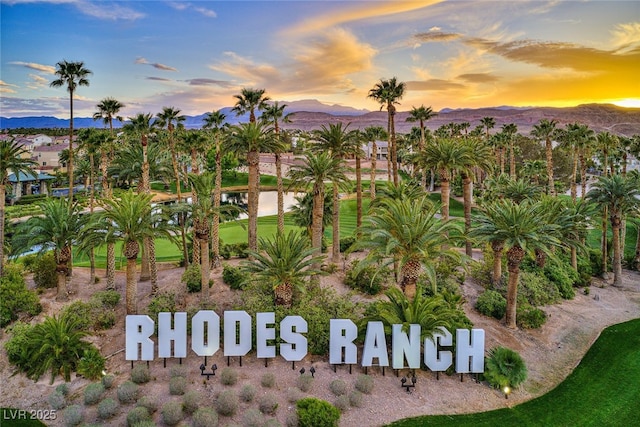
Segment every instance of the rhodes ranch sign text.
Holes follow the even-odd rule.
[[[453,363],[454,352],[440,348],[453,346],[453,335],[445,329],[433,336],[433,340],[426,338],[421,342],[421,327],[417,324],[411,324],[406,332],[402,330],[402,325],[392,325],[391,344],[391,365],[389,359],[387,340],[382,322],[370,320],[367,324],[364,343],[360,358],[360,365],[364,367],[378,366],[383,367],[419,369],[421,365],[421,343],[424,350],[422,362],[432,371],[439,372],[447,370]],[[276,340],[275,312],[256,313],[256,356],[261,359],[274,358],[278,350],[280,356],[290,362],[301,361],[307,354],[307,339],[304,334],[308,332],[308,323],[300,316],[286,316],[279,324],[280,328],[278,349],[272,343]],[[169,313],[158,313],[158,358],[183,358],[187,356],[187,312]],[[484,354],[485,342],[484,329],[458,329],[456,333],[455,360],[455,372],[460,373],[480,373],[484,371]],[[155,344],[151,338],[155,329],[154,321],[148,315],[127,315],[126,320],[126,361],[154,360]],[[247,355],[252,349],[252,318],[246,311],[224,311],[223,355],[230,357]],[[200,357],[214,356],[220,349],[220,316],[212,310],[201,310],[191,319],[191,350]],[[354,342],[359,334],[355,323],[348,319],[330,319],[330,341],[329,364],[358,364],[358,348]]]

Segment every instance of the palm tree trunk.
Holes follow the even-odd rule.
[[[333,183],[333,209],[332,230],[333,234],[332,239],[332,261],[337,264],[340,260],[340,247],[339,240],[340,242],[339,225],[339,193],[337,184]]]
[[[421,266],[419,262],[415,261],[409,261],[401,268],[401,281],[400,286],[407,299],[411,301],[415,298],[417,290],[417,281],[421,270]]]
[[[613,240],[613,269],[614,277],[613,286],[622,287],[622,260],[620,240],[620,232],[621,220],[620,215],[612,211],[611,220]]]
[[[505,151],[504,147],[500,147],[499,150],[500,166],[501,174],[504,174],[505,172]]]
[[[151,287],[151,294],[156,295],[158,291],[157,274],[156,256],[155,249],[155,242],[153,238],[145,238],[145,246],[147,247],[147,251],[149,259],[149,264]]]
[[[139,193],[146,194],[150,193],[149,172],[149,166],[147,158],[147,146],[143,143],[143,156],[142,173],[141,180],[138,191]],[[148,249],[146,243],[142,245],[141,268],[139,281],[143,281],[150,280],[151,277],[149,261],[149,254]]]
[[[292,304],[292,298],[293,288],[292,284],[288,282],[285,282],[276,286],[274,289],[275,304],[278,306],[282,306],[286,308],[290,308]]]
[[[449,219],[450,192],[450,183],[449,179],[445,178],[441,172],[441,201],[442,205],[441,209],[442,215],[442,219],[446,221]]]
[[[90,184],[90,214],[93,215],[94,209],[95,200],[94,183],[94,157],[92,151],[89,156],[90,166],[90,174],[89,178]],[[95,251],[93,247],[89,249],[90,273],[89,284],[95,284],[96,271],[95,260]]]
[[[5,225],[5,205],[6,189],[6,185],[4,182],[4,177],[0,177],[0,277],[3,277],[4,271],[4,259]]]
[[[249,172],[248,181],[248,248],[253,251],[257,251],[257,224],[259,195],[259,152],[255,151],[250,151],[247,155],[248,168]]]
[[[602,265],[602,277],[606,279],[608,278],[608,235],[608,219],[607,221],[608,213],[608,207],[605,205],[602,212],[601,235],[601,243]]]
[[[430,169],[430,177],[429,192],[431,192],[435,191],[435,171],[432,167],[432,169]]]
[[[135,276],[136,270],[136,258],[127,258],[126,277],[126,289],[125,293],[126,307],[127,314],[137,314],[137,284]]]
[[[321,182],[314,185],[312,216],[312,247],[316,249],[318,255],[321,254],[322,248],[323,221],[324,201],[324,192],[321,186],[325,185]]]
[[[471,203],[472,205],[471,196],[472,189],[471,187],[472,181],[470,176],[466,173],[462,173],[463,189],[464,215],[464,225],[465,235],[469,234],[471,227]],[[465,239],[465,252],[467,256],[472,257],[472,243],[469,239]]]
[[[492,285],[499,285],[502,280],[502,262],[503,246],[503,242],[497,241],[493,241],[491,244],[493,252]]]
[[[517,295],[519,279],[519,267],[525,254],[521,247],[516,245],[510,248],[507,253],[509,277],[508,276],[506,317],[506,326],[509,328],[516,328]]]
[[[209,238],[207,235],[206,238],[200,239],[200,244],[201,262],[200,266],[201,274],[201,288],[203,295],[204,300],[208,301],[210,297],[209,281],[210,277],[209,245]]]
[[[362,223],[363,208],[362,203],[363,203],[362,198],[362,181],[361,160],[359,155],[356,155],[356,198],[357,206],[356,225],[358,228],[361,227]]]
[[[397,154],[396,139],[394,119],[395,115],[395,108],[392,104],[389,110],[389,124],[390,130],[391,152],[391,156],[393,176],[393,181],[396,186],[398,183],[398,175]]]
[[[216,140],[216,153],[215,157],[216,171],[215,179],[214,200],[214,212],[212,220],[212,246],[213,258],[212,263],[214,268],[219,268],[221,264],[220,261],[220,245],[219,232],[220,216],[219,211],[221,199],[221,182],[222,178],[221,163],[221,151],[219,142]]]
[[[554,196],[556,195],[554,180],[553,161],[553,150],[551,138],[547,138],[546,141],[546,166],[548,178],[548,194]]]
[[[515,151],[515,149],[514,142],[510,140],[510,146],[509,144],[510,152],[510,178],[515,180],[517,176],[516,173]]]
[[[115,258],[115,243],[109,242],[107,245],[107,267],[106,271],[107,285],[107,289],[112,290],[116,290],[115,279],[115,271],[116,267]]]
[[[69,152],[67,164],[67,173],[69,181],[69,207],[70,211],[73,203],[74,176],[74,164],[73,141],[74,128],[73,111],[73,89],[69,86],[70,102],[70,116],[69,139]]]
[[[57,271],[57,288],[56,301],[67,301],[68,299],[67,280],[67,273],[66,262],[64,268],[60,265],[58,266]]]
[[[586,159],[584,153],[581,153],[580,157],[581,183],[581,197],[584,198],[586,194],[587,177],[586,174]]]
[[[632,267],[636,270],[640,270],[640,221],[636,226],[637,232],[637,236],[635,250],[635,255],[632,262]]]
[[[572,201],[575,202],[577,197],[577,175],[578,159],[577,152],[574,148],[573,165],[571,179],[571,193]]]
[[[370,159],[370,165],[371,169],[370,176],[370,197],[371,201],[375,200],[376,194],[376,189],[375,182],[376,178],[377,158],[377,145],[375,141],[372,141],[372,151]]]
[[[281,157],[280,153],[275,152],[275,157],[276,175],[277,185],[277,217],[278,231],[284,234],[284,191],[282,177],[282,164]]]

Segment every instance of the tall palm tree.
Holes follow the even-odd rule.
[[[209,219],[213,212],[213,205],[212,194],[214,190],[215,182],[215,177],[208,173],[198,175],[191,173],[188,177],[191,186],[195,197],[192,206],[192,218],[194,233],[194,248],[199,245],[200,260],[201,288],[205,301],[208,301],[210,292],[209,289],[210,267],[209,254],[209,243],[210,223]]]
[[[587,195],[587,199],[608,207],[609,217],[612,229],[613,260],[614,286],[622,286],[622,252],[623,244],[620,240],[620,230],[623,218],[628,214],[635,212],[640,204],[640,186],[638,186],[638,181],[631,177],[623,177],[620,175],[614,175],[610,177],[600,177],[597,182],[593,184],[592,188]]]
[[[406,90],[406,83],[402,82],[398,82],[396,77],[387,80],[382,79],[368,92],[368,97],[373,99],[381,105],[381,109],[386,107],[387,110],[388,122],[387,130],[389,139],[389,147],[388,151],[390,156],[388,160],[392,162],[393,178],[394,183],[398,184],[398,172],[396,144],[395,121],[396,108],[395,106],[403,96]]]
[[[502,132],[505,136],[508,143],[510,160],[510,175],[511,179],[516,179],[516,174],[515,151],[515,136],[517,132],[517,125],[513,123],[509,123],[502,126]]]
[[[329,127],[322,125],[320,130],[316,131],[314,135],[317,142],[313,147],[313,150],[326,152],[343,162],[346,156],[354,154],[360,150],[357,130],[348,130],[349,124],[343,126],[343,123],[336,124],[330,124]],[[339,194],[341,182],[333,182],[333,214],[332,225],[333,231],[332,242],[332,260],[335,264],[339,262],[340,253],[339,214]]]
[[[370,199],[373,200],[376,198],[376,183],[375,185],[377,170],[377,157],[378,153],[376,141],[388,138],[385,130],[380,126],[370,126],[364,129],[365,139],[372,144],[371,149],[370,161],[371,161],[370,167],[371,171],[370,180]]]
[[[481,125],[486,129],[486,141],[488,141],[490,137],[490,132],[489,134],[490,129],[494,128],[496,124],[495,118],[488,116],[484,117],[480,120]]]
[[[438,115],[432,110],[431,106],[427,107],[423,105],[419,107],[414,107],[409,111],[409,115],[405,121],[412,122],[419,122],[420,136],[420,142],[418,148],[418,152],[420,152],[424,149],[425,145],[425,121],[426,121]],[[423,188],[426,188],[426,171],[423,171],[422,176],[422,184]]]
[[[460,227],[456,223],[436,218],[438,206],[434,204],[425,195],[415,199],[380,199],[380,204],[365,220],[361,230],[361,238],[355,243],[355,247],[369,250],[367,257],[358,264],[358,269],[379,261],[383,267],[397,262],[400,270],[400,280],[398,284],[409,300],[415,298],[418,278],[423,270],[436,290],[435,261],[443,258],[447,259],[460,260],[460,255],[455,249],[448,247],[457,239],[455,231],[460,231]]]
[[[249,176],[248,181],[248,245],[250,250],[256,251],[258,242],[257,235],[257,225],[259,194],[260,190],[259,185],[259,170],[260,152],[269,152],[274,150],[278,144],[274,138],[272,128],[268,128],[259,122],[250,122],[237,125],[233,127],[228,142],[227,147],[228,151],[236,153],[238,155],[246,156]]]
[[[3,276],[4,268],[5,225],[5,215],[6,187],[9,183],[9,175],[11,171],[20,182],[20,176],[26,176],[37,177],[37,173],[32,168],[37,166],[37,162],[29,158],[29,152],[22,146],[13,140],[3,140],[0,140],[0,276]]]
[[[250,123],[256,123],[256,116],[255,114],[256,110],[261,111],[267,107],[267,102],[271,99],[265,95],[265,89],[259,89],[241,88],[241,94],[233,95],[237,100],[235,105],[232,109],[238,116],[249,112],[250,115],[249,120]]]
[[[269,283],[274,289],[275,304],[290,308],[293,301],[293,289],[302,285],[306,279],[315,275],[322,274],[322,271],[315,267],[322,262],[324,256],[314,255],[315,250],[310,245],[309,238],[298,232],[291,231],[287,234],[278,231],[272,239],[260,239],[260,251],[251,251],[250,253],[253,259],[242,266],[244,270],[255,275],[256,279]]]
[[[63,198],[51,198],[45,200],[41,205],[43,215],[33,217],[18,226],[13,242],[17,252],[24,252],[35,246],[39,246],[41,252],[53,249],[56,263],[57,281],[58,285],[56,299],[61,301],[68,300],[68,291],[66,283],[69,270],[72,248],[81,235],[82,223],[81,208],[77,202],[69,202]]]
[[[533,126],[531,133],[532,136],[540,140],[544,140],[545,142],[546,165],[548,186],[547,193],[552,196],[556,195],[554,180],[553,173],[554,175],[553,164],[553,154],[552,137],[556,134],[557,130],[558,121],[554,119],[551,120],[547,119],[541,119],[538,123]]]
[[[288,175],[294,185],[301,185],[307,189],[311,188],[313,196],[312,231],[312,247],[320,254],[322,246],[322,234],[324,219],[325,180],[336,183],[347,182],[346,169],[341,159],[337,158],[326,152],[318,153],[307,153],[304,158],[302,164],[294,164],[290,169]]]
[[[550,256],[552,247],[562,245],[557,236],[557,225],[546,222],[544,208],[540,202],[532,202],[525,201],[518,204],[509,199],[502,199],[486,205],[474,216],[475,227],[471,231],[470,236],[492,244],[499,242],[506,252],[508,269],[506,324],[508,328],[516,328],[516,308],[518,287],[521,263],[527,253],[533,254],[537,249]]]
[[[69,181],[69,194],[70,210],[73,197],[74,180],[73,173],[73,155],[74,123],[73,104],[74,94],[79,86],[89,86],[88,76],[93,73],[88,69],[84,67],[84,62],[71,62],[63,60],[56,64],[56,68],[55,73],[57,78],[50,83],[50,87],[61,87],[65,86],[69,93],[70,107],[69,140],[69,159],[67,164],[67,168]]]
[[[140,242],[147,240],[153,240],[158,237],[164,237],[175,240],[168,227],[168,218],[163,214],[152,208],[151,204],[152,194],[137,194],[130,190],[121,195],[120,199],[104,199],[102,203],[104,210],[101,214],[102,228],[107,230],[108,235],[120,238],[123,242],[123,254],[127,258],[126,277],[126,290],[125,294],[127,314],[137,314],[137,281],[135,277],[137,256],[140,250]]]
[[[283,233],[284,231],[284,191],[282,177],[282,163],[281,156],[284,149],[284,145],[281,140],[279,123],[290,123],[293,113],[284,114],[284,110],[287,106],[287,104],[280,105],[276,100],[274,103],[266,106],[261,117],[264,122],[269,125],[273,125],[275,139],[279,143],[274,152],[275,160],[277,187],[277,218],[278,230]]]
[[[215,173],[214,212],[212,220],[212,240],[213,264],[214,268],[220,267],[220,249],[219,230],[220,218],[219,211],[221,199],[222,173],[222,144],[223,134],[222,130],[227,116],[220,110],[205,114],[203,129],[210,129],[214,141],[215,151]]]

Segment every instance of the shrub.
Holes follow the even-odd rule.
[[[344,284],[351,288],[370,295],[376,295],[382,291],[385,284],[388,280],[390,273],[388,269],[380,269],[375,266],[368,266],[359,270],[357,267],[359,262],[356,260],[351,263],[350,266],[345,273]]]
[[[160,292],[159,294],[152,298],[146,310],[148,315],[153,319],[157,319],[158,313],[163,312],[172,312],[172,313],[177,311],[176,295],[172,292]],[[156,324],[156,333],[157,331],[157,322]]]
[[[189,293],[200,292],[202,288],[201,285],[201,274],[200,265],[192,264],[186,269],[181,278],[182,282],[186,283],[187,289]]]
[[[282,426],[279,421],[275,418],[268,418],[264,424],[262,425],[265,427],[282,427]]]
[[[90,380],[96,380],[100,378],[105,368],[105,358],[100,354],[99,350],[92,345],[90,348],[84,350],[82,358],[79,360],[77,368],[77,373]]]
[[[365,394],[370,394],[372,391],[374,386],[374,382],[372,377],[368,375],[360,374],[357,378],[355,384],[355,389]]]
[[[269,393],[269,394],[264,395],[260,398],[259,403],[259,411],[265,414],[271,415],[275,414],[278,407],[278,403],[276,398],[274,394]]]
[[[151,378],[151,375],[149,369],[146,365],[135,365],[131,372],[131,381],[137,384],[143,384],[149,382]]]
[[[265,422],[265,418],[262,412],[254,408],[251,408],[244,412],[243,419],[243,427],[263,427]]]
[[[579,274],[566,263],[560,264],[552,262],[548,262],[543,270],[544,274],[557,288],[560,294],[563,299],[573,299],[575,296],[575,292],[573,288],[580,280]]]
[[[57,386],[55,390],[58,391],[64,395],[65,397],[68,396],[69,392],[69,387],[67,383],[62,383]]]
[[[23,366],[28,362],[23,353],[23,349],[28,343],[28,335],[33,326],[25,322],[18,321],[6,329],[7,333],[9,333],[10,337],[4,345],[5,350],[6,350],[9,362],[19,367]]]
[[[309,392],[314,381],[314,377],[307,375],[300,375],[297,379],[297,386],[300,390],[301,391],[306,393]]]
[[[216,402],[216,409],[219,414],[225,416],[233,416],[236,412],[239,404],[237,395],[231,390],[227,390],[220,393]]]
[[[37,257],[32,268],[33,272],[33,279],[37,288],[42,289],[57,288],[57,276],[56,269],[57,265],[52,251],[51,251],[41,256]]]
[[[348,236],[340,239],[340,251],[341,253],[345,253],[354,244],[356,240],[355,236]]]
[[[285,425],[288,427],[298,427],[299,423],[297,412],[289,412],[285,420]]]
[[[357,390],[354,390],[349,393],[348,399],[349,397],[349,402],[352,407],[361,407],[363,402],[363,394]]]
[[[97,414],[100,419],[107,419],[111,418],[116,415],[119,407],[118,402],[111,398],[106,398],[99,403],[98,407]]]
[[[63,417],[66,426],[76,426],[82,423],[84,416],[84,412],[83,408],[79,405],[71,405],[64,410]]]
[[[171,367],[170,372],[170,378],[179,377],[181,377],[186,378],[188,374],[188,371],[186,367],[181,365],[177,365],[179,366],[175,366]]]
[[[155,399],[149,396],[143,396],[137,401],[136,405],[142,407],[146,408],[149,413],[151,414],[156,412],[158,408],[158,405]]]
[[[111,389],[115,381],[115,377],[112,375],[107,375],[103,376],[101,381],[105,389]]]
[[[151,419],[149,420],[144,420],[137,423],[132,426],[133,427],[157,427],[155,422]]]
[[[139,388],[136,384],[130,381],[126,381],[119,386],[117,390],[117,396],[119,401],[124,404],[131,403],[135,402],[138,398]]]
[[[231,386],[236,384],[237,380],[237,373],[234,369],[226,367],[222,369],[220,376],[220,380],[222,384]]]
[[[339,409],[341,413],[345,412],[350,406],[349,398],[347,395],[343,394],[344,395],[339,395],[334,402],[334,406]]]
[[[13,321],[17,319],[19,314],[24,313],[34,316],[40,313],[42,309],[37,296],[34,292],[27,289],[21,266],[17,264],[6,264],[4,272],[4,276],[0,278],[0,301],[3,301],[0,305],[0,327],[4,327]]]
[[[293,387],[289,387],[286,392],[287,400],[290,403],[295,403],[303,397],[303,396],[300,389],[298,388]]]
[[[248,258],[248,243],[246,242],[242,242],[233,245],[234,251],[239,258]]]
[[[478,296],[478,298],[475,307],[481,314],[499,319],[503,318],[506,312],[506,299],[498,292],[494,290],[487,290]]]
[[[223,268],[222,278],[224,283],[228,285],[231,289],[238,290],[244,289],[248,280],[248,274],[241,270],[240,268],[225,264]]]
[[[200,408],[193,414],[192,419],[192,423],[193,427],[218,427],[218,415],[213,409],[206,407],[203,408]]]
[[[162,419],[164,423],[170,426],[176,425],[182,421],[183,417],[183,412],[181,403],[176,401],[172,401],[164,404],[161,410]]]
[[[186,378],[182,377],[175,377],[170,379],[169,386],[169,390],[171,395],[182,395],[186,392],[187,382]]]
[[[91,303],[78,300],[63,307],[62,313],[70,319],[73,319],[81,330],[88,331],[93,327],[94,316],[97,308],[94,303]]]
[[[518,326],[519,326],[525,329],[536,329],[541,327],[546,321],[547,316],[545,312],[541,309],[526,304],[517,306],[517,310],[516,317]]]
[[[91,383],[85,388],[84,393],[84,403],[87,405],[93,405],[97,403],[103,395],[105,390],[103,385],[100,383]]]
[[[57,391],[55,391],[49,395],[47,400],[52,409],[59,410],[65,407],[66,407],[66,400],[65,396],[62,392],[55,390]]]
[[[485,360],[485,369],[484,376],[491,386],[498,388],[502,388],[506,386],[515,387],[519,385],[525,381],[527,377],[527,368],[521,356],[516,352],[510,349],[503,347],[495,347],[489,351],[489,355]]]
[[[129,411],[127,415],[127,426],[130,427],[134,426],[146,421],[151,421],[151,417],[149,412],[146,408],[141,406],[137,406]]]
[[[333,380],[330,384],[329,387],[332,393],[336,396],[340,396],[346,394],[347,390],[347,386],[346,382],[340,379],[335,379],[337,380]]]
[[[298,419],[298,423],[300,427],[337,427],[340,416],[340,411],[334,406],[328,402],[318,399],[309,397],[300,400],[296,403]]]
[[[183,399],[183,409],[187,414],[191,414],[195,412],[198,408],[200,404],[201,396],[197,391],[192,390],[184,394]]]
[[[114,290],[107,290],[103,291],[99,291],[94,293],[91,299],[97,302],[104,307],[112,309],[116,307],[119,302],[121,298],[120,293]]]
[[[249,402],[253,401],[254,398],[256,393],[255,387],[249,384],[245,384],[241,389],[239,393],[239,395],[240,399],[244,402]]]
[[[261,385],[266,388],[273,388],[275,385],[275,376],[273,373],[269,372],[262,375],[261,380]]]
[[[519,295],[525,298],[531,305],[536,306],[551,304],[559,301],[561,297],[557,287],[552,283],[542,274],[535,271],[522,271],[520,278],[520,286],[518,291]]]

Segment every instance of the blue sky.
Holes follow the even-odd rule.
[[[568,106],[591,102],[607,102],[640,107],[640,2],[636,1],[357,1],[173,1],[1,0],[0,115],[7,117],[38,115],[68,116],[68,96],[64,89],[49,87],[58,60],[83,61],[92,72],[89,87],[79,87],[74,105],[76,116],[90,116],[100,100],[111,96],[126,104],[123,115],[160,111],[164,105],[179,108],[186,114],[199,114],[231,105],[242,87],[264,88],[272,99],[289,102],[305,98],[377,111],[378,105],[366,96],[378,79],[394,77],[408,84],[399,109],[404,110],[423,104],[435,109],[508,105]]]

